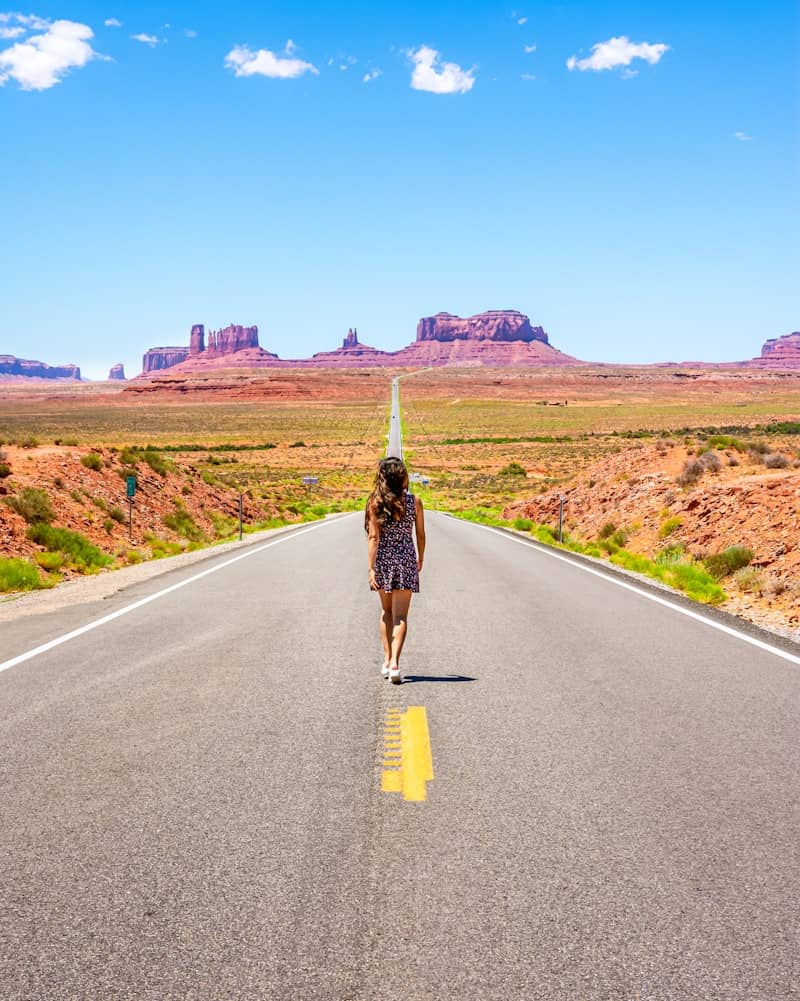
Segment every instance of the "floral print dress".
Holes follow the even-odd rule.
[[[417,565],[417,555],[412,534],[414,529],[416,512],[416,502],[413,494],[406,492],[404,496],[404,512],[401,518],[381,527],[375,566],[376,581],[379,588],[385,592],[396,590],[409,590],[415,593],[419,592],[419,577]]]

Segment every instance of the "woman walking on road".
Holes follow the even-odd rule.
[[[402,459],[388,456],[379,463],[374,485],[366,506],[365,527],[368,533],[368,560],[370,589],[378,592],[381,603],[381,635],[384,652],[383,676],[396,684],[401,684],[399,660],[407,633],[407,617],[412,594],[419,591],[419,574],[422,569],[425,549],[424,513],[421,501],[408,491],[408,474]],[[412,536],[416,533],[416,550]]]

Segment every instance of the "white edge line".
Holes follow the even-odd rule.
[[[278,538],[258,546],[152,594],[147,596],[117,610],[23,653],[0,664],[0,673],[42,654],[148,604],[158,599],[237,562],[255,555],[267,549],[334,522],[323,521],[300,530],[283,534]]]
[[[552,558],[561,561],[622,588],[633,592],[654,602],[752,645],[795,664],[800,665],[800,657],[737,630],[634,585],[621,580],[612,573],[607,573],[586,565],[582,562],[552,551],[546,545],[537,545],[486,525],[470,522],[477,527],[485,529],[510,541],[527,547]]]

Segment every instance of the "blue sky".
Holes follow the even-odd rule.
[[[134,374],[149,346],[187,343],[190,324],[258,323],[263,346],[288,358],[336,347],[349,326],[357,325],[362,341],[392,351],[413,340],[418,317],[443,310],[465,315],[491,308],[520,308],[548,330],[555,346],[584,359],[608,361],[733,360],[757,355],[763,340],[799,328],[797,13],[794,2],[690,2],[432,3],[145,3],[49,1],[0,13],[1,274],[0,351],[55,363],[73,361],[95,378],[121,359]]]

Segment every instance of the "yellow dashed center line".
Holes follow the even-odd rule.
[[[430,741],[425,707],[411,706],[405,712],[395,709],[387,710],[384,733],[383,766],[381,787],[383,792],[401,792],[406,801],[424,801],[426,797],[426,783],[434,779]]]

